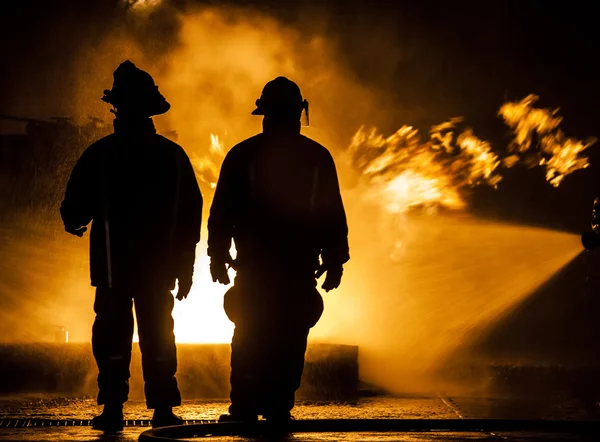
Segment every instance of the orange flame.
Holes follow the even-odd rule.
[[[508,149],[513,154],[505,159],[503,164],[507,167],[511,167],[522,160],[530,167],[545,166],[546,170],[546,180],[555,187],[559,186],[566,175],[589,166],[589,158],[580,154],[597,141],[594,137],[584,141],[567,137],[559,127],[563,117],[558,116],[559,109],[536,108],[533,106],[539,97],[531,94],[518,102],[508,102],[501,106],[499,114],[513,131],[515,137]],[[531,153],[529,152],[535,136],[537,140],[537,152]]]
[[[463,121],[459,116],[430,128],[428,140],[422,141],[418,129],[405,125],[387,138],[375,128],[361,127],[354,135],[345,154],[352,166],[360,175],[360,195],[381,205],[391,216],[395,231],[400,234],[393,242],[390,258],[395,259],[406,251],[401,221],[412,208],[461,210],[467,207],[465,197],[468,189],[480,185],[496,187],[502,178],[498,172],[500,165],[510,167],[523,160],[533,141],[534,131],[542,135],[540,151],[548,156],[537,160],[536,164],[548,167],[547,179],[557,187],[566,174],[588,165],[588,159],[577,155],[589,146],[574,139],[566,139],[558,127],[561,120],[554,112],[530,108],[536,97],[531,96],[519,103],[506,103],[500,110],[507,124],[515,130],[515,139],[511,148],[512,155],[502,160],[492,149],[490,143],[477,137],[471,129],[457,130],[457,125]],[[176,334],[178,342],[229,342],[234,327],[222,311],[222,298],[227,288],[212,282],[209,272],[209,261],[204,252],[206,245],[204,241],[198,248],[194,283],[189,299],[182,303],[177,303],[173,314],[176,319]],[[200,181],[214,190],[226,151],[218,135],[210,134],[210,148],[201,155],[191,153],[191,160]],[[203,327],[198,327],[198,311],[203,313],[201,320]]]
[[[359,170],[367,188],[367,196],[383,203],[387,210],[394,213],[404,213],[414,207],[459,209],[463,209],[466,205],[462,195],[464,188],[478,185],[483,183],[494,186],[502,179],[495,171],[500,164],[498,156],[493,153],[489,143],[476,137],[471,129],[467,129],[455,137],[455,128],[462,118],[455,118],[431,128],[429,141],[422,143],[417,129],[410,126],[403,126],[394,134],[385,139],[375,128],[367,129],[362,126],[354,136],[348,150],[349,155],[354,167]]]
[[[196,260],[194,268],[193,284],[188,298],[180,302],[176,301],[173,311],[173,317],[175,321],[175,331],[176,341],[180,343],[226,343],[231,341],[234,325],[227,317],[223,309],[223,296],[230,286],[224,286],[213,282],[210,273],[210,259],[206,254],[207,245],[205,232],[203,232],[201,241],[196,248]],[[226,152],[218,135],[210,134],[210,147],[204,155],[199,155],[192,152],[189,155],[198,179],[212,188],[216,188],[219,170],[225,156]],[[210,205],[211,197],[204,192],[205,204]],[[236,272],[230,268],[229,273],[232,282]],[[138,341],[137,333],[133,340]],[[172,293],[177,294],[177,287]],[[235,248],[232,253],[235,257]]]
[[[196,261],[192,287],[188,298],[180,302],[176,301],[173,312],[173,317],[175,321],[175,334],[177,342],[184,343],[226,343],[231,341],[234,325],[227,317],[223,309],[223,296],[230,286],[224,286],[213,282],[209,270],[210,260],[206,253],[206,241],[202,240],[196,250]],[[230,277],[232,281],[236,272],[229,270]]]
[[[157,6],[163,1],[161,0],[121,0],[121,5],[127,9],[131,8],[140,10],[147,9]]]
[[[202,155],[192,154],[190,159],[199,179],[210,186],[210,188],[215,189],[217,184],[220,166],[224,159],[226,153],[222,143],[217,134],[210,134],[211,144],[209,150],[208,155]]]

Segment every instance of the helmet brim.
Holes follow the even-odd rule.
[[[303,109],[301,109],[298,111],[287,109],[274,110],[269,112],[268,112],[264,109],[260,107],[258,107],[253,111],[250,113],[253,115],[263,116],[270,115],[280,115],[284,116],[287,115],[291,116],[297,114],[301,114]]]
[[[131,96],[123,95],[122,91],[118,91],[113,88],[112,90],[105,90],[101,100],[114,106],[117,110],[126,108],[137,113],[149,116],[150,117],[164,114],[169,111],[171,106],[157,89],[152,89],[149,94],[142,94],[138,96]]]

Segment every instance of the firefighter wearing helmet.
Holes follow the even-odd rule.
[[[103,413],[93,419],[93,427],[106,431],[117,431],[123,428],[123,404],[128,398],[128,384],[134,322],[132,308],[135,303],[147,406],[154,410],[153,427],[183,423],[172,411],[172,407],[180,405],[181,399],[175,376],[177,365],[172,313],[174,302],[171,292],[177,279],[179,286],[178,299],[186,298],[191,288],[196,246],[200,236],[202,198],[194,172],[187,155],[180,146],[157,134],[151,117],[168,112],[170,105],[160,93],[151,76],[126,60],[115,70],[113,88],[105,91],[103,100],[112,105],[115,114],[114,133],[97,141],[85,151],[73,169],[60,210],[66,231],[81,238],[91,221],[90,254],[91,284],[97,288],[94,306],[96,316],[92,332],[92,348],[98,367],[98,403],[105,406]]]
[[[231,361],[231,404],[228,415],[221,416],[224,421],[255,421],[260,414],[268,420],[280,423],[290,421],[296,391],[300,385],[309,330],[318,322],[323,310],[323,301],[316,287],[319,275],[326,274],[322,288],[327,291],[337,288],[342,278],[343,266],[349,259],[348,229],[334,161],[326,148],[301,134],[301,117],[303,110],[308,118],[308,102],[303,99],[298,85],[286,78],[278,77],[265,86],[252,114],[263,116],[263,132],[236,145],[227,155],[222,166],[208,222],[208,253],[211,259],[210,268],[213,280],[226,285],[230,283],[227,270],[230,265],[237,271],[233,287],[225,295],[224,305],[226,313],[235,325]],[[235,260],[229,255],[233,240],[237,254]]]

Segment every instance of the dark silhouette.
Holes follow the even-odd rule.
[[[210,213],[208,242],[213,280],[228,285],[227,265],[232,265],[237,271],[234,285],[225,295],[224,307],[229,318],[235,323],[231,362],[231,399],[230,414],[223,416],[221,420],[256,420],[259,415],[276,422],[289,421],[296,391],[300,385],[309,330],[316,324],[323,311],[322,299],[316,288],[316,278],[327,272],[323,288],[327,291],[338,287],[342,278],[343,264],[349,260],[346,217],[340,193],[335,164],[326,148],[300,134],[302,110],[308,115],[308,102],[302,98],[298,85],[283,77],[278,77],[266,85],[253,114],[264,115],[263,132],[233,147],[224,160]],[[233,240],[238,254],[233,262],[229,251]]]
[[[590,251],[596,249],[600,244],[600,217],[599,219],[600,211],[600,197],[596,197],[593,202],[592,217],[591,223],[592,231],[587,231],[583,233],[581,238],[582,244],[586,250]]]
[[[202,198],[191,163],[181,147],[156,133],[151,117],[168,111],[170,106],[161,94],[150,75],[126,61],[115,70],[113,89],[105,91],[103,100],[115,107],[114,133],[97,141],[86,150],[73,169],[61,208],[61,215],[67,232],[81,237],[92,221],[90,245],[91,283],[97,288],[94,306],[96,317],[93,327],[92,347],[99,370],[98,383],[99,387],[98,404],[104,404],[104,412],[94,419],[94,427],[104,430],[119,430],[123,424],[122,404],[127,400],[133,329],[132,307],[135,302],[147,404],[148,408],[155,409],[153,420],[155,426],[182,423],[172,412],[172,407],[180,405],[181,399],[175,376],[177,365],[172,313],[174,302],[171,292],[178,280],[178,300],[186,298],[191,288],[196,245],[200,237]]]

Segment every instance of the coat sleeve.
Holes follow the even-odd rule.
[[[319,182],[317,188],[317,194],[320,219],[319,226],[321,242],[321,257],[325,266],[331,266],[342,265],[349,260],[348,229],[346,215],[341,195],[337,173],[334,161],[330,153],[326,152],[319,168],[321,172]]]
[[[237,186],[235,181],[238,177],[236,176],[234,150],[233,148],[227,155],[222,165],[215,193],[211,207],[208,223],[208,255],[215,260],[226,260],[230,257],[229,253],[232,243],[235,224],[235,212],[236,204],[239,203],[236,190]]]
[[[191,278],[194,270],[196,245],[200,240],[200,236],[202,217],[203,200],[193,167],[187,155],[182,151],[179,161],[179,169],[180,177],[177,213],[177,227],[178,246],[175,252],[175,256],[178,266],[176,277],[180,278]]]
[[[60,211],[64,226],[68,230],[87,226],[94,218],[96,202],[97,166],[92,146],[86,150],[77,162],[71,174],[66,187],[65,196],[60,208]]]

